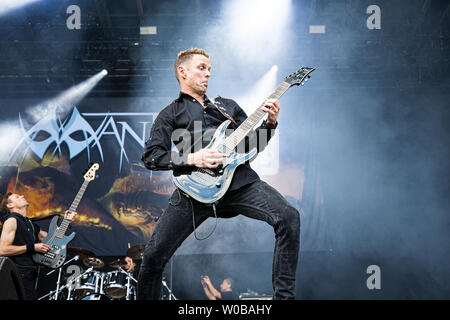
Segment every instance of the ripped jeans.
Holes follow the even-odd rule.
[[[300,235],[300,216],[298,211],[275,189],[263,181],[256,181],[237,190],[229,191],[216,205],[217,217],[227,218],[236,216],[237,212],[248,217],[267,222],[274,228],[275,236],[275,244],[272,271],[272,283],[274,291],[273,299],[295,299],[295,283],[299,249]],[[193,207],[195,212],[195,222],[196,228],[209,217],[214,216],[211,207],[186,197],[182,192],[175,190],[170,199],[167,210],[160,216],[150,240],[145,246],[142,263],[138,277],[137,294],[137,300],[155,300],[160,298],[161,293],[162,275],[166,264],[185,239],[194,231],[192,212]]]

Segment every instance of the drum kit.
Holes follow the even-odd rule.
[[[40,300],[44,299],[53,300],[136,300],[136,292],[137,280],[132,276],[132,272],[127,269],[127,264],[124,259],[118,259],[108,264],[114,271],[106,272],[100,271],[105,267],[105,263],[92,252],[83,248],[67,248],[67,255],[72,258],[66,262],[60,268],[50,271],[47,275],[52,273],[58,271],[58,277],[56,289],[38,299]],[[65,284],[61,286],[62,268],[70,262],[80,260],[87,269],[78,275],[72,274],[65,278]],[[133,262],[142,260],[144,245],[139,244],[129,248],[126,253],[126,256],[132,258]]]

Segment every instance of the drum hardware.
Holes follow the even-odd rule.
[[[162,283],[163,287],[165,287],[169,294],[169,296],[168,300],[177,300],[177,299],[169,287],[163,277]]]
[[[67,300],[72,300],[72,291],[76,291],[78,289],[74,289],[72,285],[73,284],[77,282],[78,280],[79,279],[93,271],[93,267],[91,267],[78,276],[70,280],[69,281],[69,282],[64,286],[68,288],[68,293]]]
[[[82,260],[89,257],[96,257],[96,255],[92,252],[86,249],[82,248],[79,248],[73,247],[67,249],[67,255],[70,257],[78,255]]]
[[[105,279],[104,290],[106,294],[110,297],[115,299],[119,299],[125,297],[127,293],[127,275],[123,274],[120,270],[115,270],[106,274]]]
[[[177,300],[177,298],[176,298],[171,290],[167,284],[166,281],[162,280],[162,284],[167,290],[169,294],[169,299],[167,300]]]
[[[102,294],[104,293],[103,289],[104,273],[97,271],[92,271],[95,267],[91,267],[82,274],[76,278],[72,279],[69,283],[80,280],[80,285],[73,289],[75,298],[81,298],[89,294],[98,293]]]
[[[67,284],[61,287],[60,288],[61,281],[60,283],[61,277],[62,269],[65,265],[74,260],[76,261],[80,258],[79,257],[78,255],[67,261],[61,266],[58,268],[51,271],[46,274],[47,276],[58,270],[58,273],[57,286],[55,291],[51,291],[47,294],[38,299],[38,300],[42,300],[48,296],[50,296],[49,300],[58,300],[59,293],[67,287]]]
[[[108,296],[104,294],[92,293],[93,294],[89,294],[81,298],[80,300],[111,300]]]
[[[130,271],[126,271],[119,266],[117,266],[117,271],[108,272],[106,275],[105,286],[104,290],[107,296],[114,298],[126,298],[127,301],[131,299],[132,288],[131,281],[134,281],[137,285],[137,280],[133,278]]]
[[[177,300],[177,299],[173,293],[170,288],[167,284],[165,280],[166,279],[166,275],[163,271],[162,283],[163,287],[165,287],[167,290],[169,294],[168,300]],[[173,271],[173,256],[170,260],[170,282],[172,285],[173,281],[172,279]]]
[[[71,300],[101,300],[122,299],[131,300],[136,299],[136,292],[135,288],[138,282],[132,275],[130,271],[123,269],[128,266],[124,259],[118,259],[108,264],[116,270],[107,273],[97,270],[104,267],[105,263],[92,252],[86,249],[80,248],[68,248],[67,255],[73,258],[65,262],[62,266],[58,268],[58,277],[56,289],[41,297],[37,300],[47,299],[52,300],[64,299]],[[75,260],[81,260],[84,266],[89,267],[86,271],[73,278],[69,277],[65,278],[66,284],[61,286],[61,278],[63,267]],[[141,260],[145,245],[134,245],[127,251],[127,255],[135,260]],[[176,299],[165,283],[163,282],[171,295],[170,297]],[[51,274],[57,270],[53,268],[47,275]],[[67,293],[62,296],[62,292],[67,289]]]
[[[118,269],[127,274],[127,291],[126,300],[130,300],[131,298],[131,280],[133,280],[137,285],[138,281],[132,277],[131,272],[127,271],[126,272],[120,267],[118,267]]]
[[[134,288],[132,285],[132,280],[137,284],[137,280],[133,278],[130,272],[125,270],[118,266],[116,271],[106,273],[97,271],[95,271],[92,265],[88,270],[73,279],[65,286],[69,288],[69,293],[67,299],[69,300],[73,298],[77,300],[101,300],[120,299],[124,298],[127,300],[136,299]],[[71,284],[79,280],[83,283],[75,289],[72,289]],[[73,290],[75,294],[71,294]],[[114,265],[114,262],[110,264]]]
[[[126,266],[127,266],[127,262],[125,260],[121,259],[118,259],[114,261],[110,263],[109,262],[109,266],[113,268],[121,267],[122,268]]]
[[[87,257],[82,260],[84,265],[87,267],[92,267],[95,269],[99,269],[104,267],[104,262],[100,259],[96,257]]]

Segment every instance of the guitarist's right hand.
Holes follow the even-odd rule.
[[[48,245],[44,243],[35,243],[34,246],[35,252],[44,253],[45,253],[51,249],[52,248]]]
[[[187,165],[195,166],[201,168],[218,168],[219,163],[223,162],[223,160],[226,156],[225,154],[221,153],[217,150],[213,149],[202,149],[197,152],[189,154],[187,160]]]

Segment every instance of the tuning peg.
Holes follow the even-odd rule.
[[[303,87],[304,83],[304,82],[302,82],[301,84]]]

